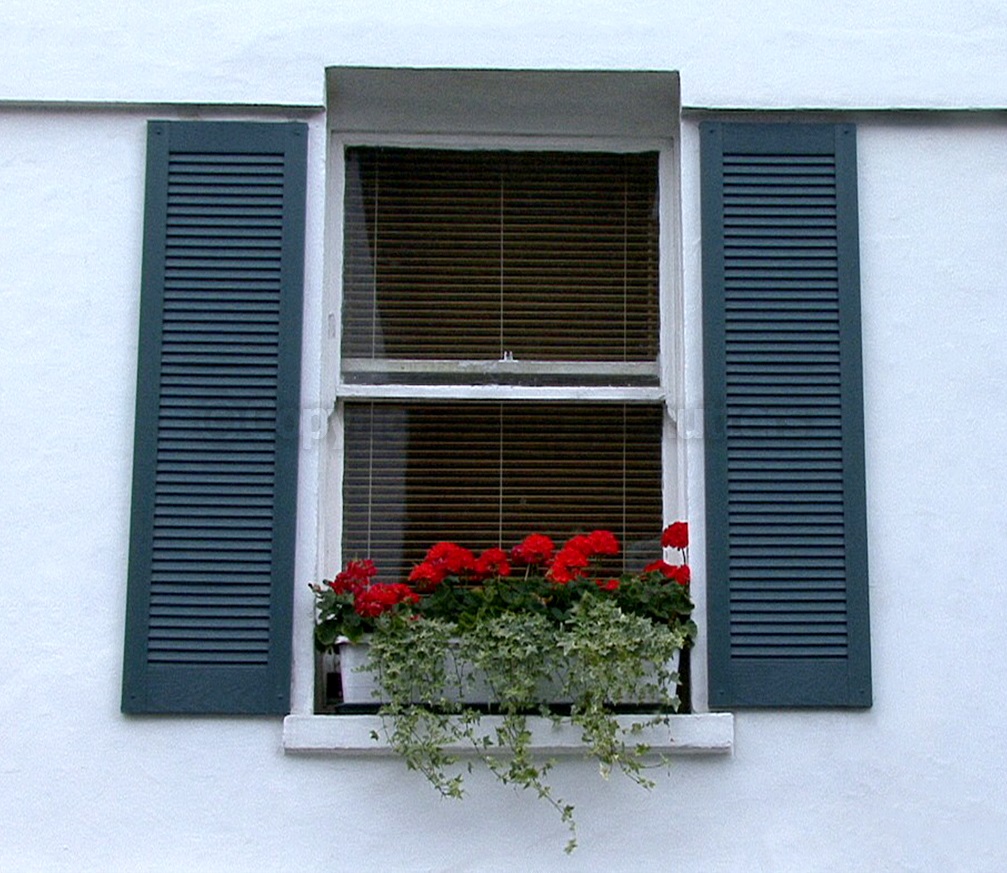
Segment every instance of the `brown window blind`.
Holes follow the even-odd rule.
[[[575,533],[604,528],[613,531],[623,543],[623,567],[637,569],[657,555],[662,518],[661,473],[662,406],[622,404],[453,402],[346,402],[343,558],[372,557],[386,580],[402,579],[435,541],[448,539],[476,550],[498,545],[509,548],[531,532],[541,532],[561,541]]]
[[[657,153],[530,152],[354,147],[346,149],[345,231],[342,352],[344,359],[472,360],[497,361],[506,355],[526,361],[654,362],[658,354],[658,162]]]

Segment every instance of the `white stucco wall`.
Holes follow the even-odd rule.
[[[126,718],[119,713],[132,438],[146,117],[171,117],[171,109],[13,106],[0,108],[0,501],[7,524],[0,554],[0,871],[674,871],[999,870],[1007,868],[1004,710],[1007,537],[1007,221],[1007,119],[1002,115],[857,115],[858,131],[874,706],[869,712],[738,712],[733,756],[682,759],[649,795],[620,780],[602,783],[590,765],[566,760],[557,769],[556,786],[578,804],[582,846],[570,859],[563,855],[564,830],[541,804],[475,779],[466,803],[443,801],[397,761],[300,757],[282,752],[280,719]],[[322,103],[326,64],[420,64],[679,69],[686,106],[1005,106],[1007,26],[999,4],[881,6],[852,20],[853,6],[789,3],[749,16],[742,4],[590,3],[289,3],[283,5],[178,2],[162,13],[93,0],[69,5],[8,0],[0,11],[0,100]],[[699,274],[697,118],[687,115],[682,138],[686,294],[695,305]],[[323,114],[312,123],[308,291],[321,288]],[[300,586],[314,570],[302,544]]]
[[[0,98],[17,99],[293,103],[322,104],[325,93],[316,71],[326,65],[690,69],[693,75],[683,81],[683,105],[767,107],[822,106],[1003,107],[1007,85],[1007,10],[996,0],[965,0],[954,4],[922,0],[904,3],[803,0],[777,0],[754,7],[743,0],[554,0],[536,3],[518,0],[287,0],[281,4],[266,0],[187,0],[111,3],[106,0],[6,0],[0,9]]]

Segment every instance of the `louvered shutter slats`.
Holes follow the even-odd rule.
[[[152,123],[149,130],[146,241],[143,286],[126,663],[122,708],[135,712],[286,712],[289,690],[290,603],[296,470],[306,129],[303,125]]]
[[[863,501],[863,448],[859,348],[859,299],[856,269],[855,152],[852,127],[708,124],[703,126],[704,317],[706,322],[707,478],[711,701],[714,705],[870,705],[866,601],[865,509]]]

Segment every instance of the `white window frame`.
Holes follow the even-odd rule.
[[[357,88],[358,96],[338,100],[341,70],[330,71],[335,98],[327,129],[324,290],[320,316],[322,332],[320,386],[321,424],[316,467],[319,485],[314,491],[316,527],[314,579],[332,573],[341,561],[342,501],[342,402],[349,399],[424,399],[551,400],[662,403],[665,410],[662,449],[663,512],[666,521],[689,517],[688,483],[695,477],[689,471],[692,422],[682,422],[686,387],[686,338],[682,232],[681,143],[676,74],[600,74],[609,85],[600,99],[592,97],[593,73],[528,72],[542,86],[523,105],[507,107],[511,118],[483,115],[484,104],[470,101],[458,115],[425,106],[404,94],[394,109],[375,99],[374,89],[384,90],[391,103],[409,71],[378,71],[392,76],[388,82],[370,81],[367,71],[349,70],[350,92]],[[499,149],[630,152],[657,151],[659,155],[659,385],[610,387],[491,385],[371,385],[341,382],[341,299],[343,247],[345,148],[359,145],[467,149]],[[314,710],[314,658],[309,649],[311,636],[295,631],[293,713],[306,716]],[[539,109],[555,76],[562,76],[584,98],[549,131]],[[696,609],[701,631],[692,659],[692,708],[695,713],[706,713],[706,674],[702,608]],[[660,99],[653,97],[654,80],[647,78],[640,89],[648,95],[636,103],[620,93],[620,83],[639,84],[638,76],[659,78]],[[421,71],[460,78],[461,82],[500,71]],[[701,574],[694,573],[693,587],[698,607],[706,600]],[[591,134],[600,117],[617,131]],[[598,116],[601,102],[623,117]],[[432,78],[429,94],[440,94],[443,101],[443,88]],[[653,121],[659,103],[667,117]]]

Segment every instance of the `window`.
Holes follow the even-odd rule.
[[[581,373],[623,384],[634,373],[633,364],[647,364],[640,374],[657,383],[658,333],[658,155],[654,153],[459,150],[349,147],[346,151],[345,236],[343,299],[343,375],[358,378],[376,371],[366,365],[399,361],[403,374],[411,362],[460,361],[482,364],[507,359],[523,362],[557,362],[537,370],[539,380],[579,375],[558,365],[584,361]],[[447,370],[450,381],[472,380],[458,367]]]
[[[355,390],[344,406],[343,555],[372,557],[389,578],[404,578],[434,541],[451,538],[475,549],[513,545],[530,532],[544,532],[558,539],[599,527],[613,530],[624,544],[624,558],[638,569],[656,554],[662,521],[662,403],[653,399],[660,384],[658,152],[390,148],[353,146],[345,150],[342,381]],[[597,402],[592,393],[605,387],[609,402]]]

